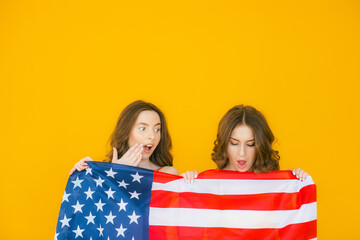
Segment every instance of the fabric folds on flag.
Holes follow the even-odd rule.
[[[215,170],[209,170],[200,174],[194,183],[185,183],[182,177],[135,167],[109,163],[97,162],[88,162],[89,166],[85,171],[77,172],[70,176],[63,196],[56,230],[55,239],[103,239],[107,240],[120,239],[142,240],[173,239],[240,239],[244,240],[253,239],[269,240],[276,239],[299,240],[310,240],[317,239],[317,220],[316,187],[310,176],[302,182],[295,178],[290,171],[279,171],[257,174],[251,172],[241,173],[233,171]]]

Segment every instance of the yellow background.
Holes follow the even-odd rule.
[[[281,169],[301,167],[311,174],[318,187],[318,239],[360,239],[358,224],[360,214],[359,159],[360,45],[360,5],[358,1],[343,0],[265,1],[88,1],[10,1],[2,0],[0,4],[0,80],[1,124],[0,239],[53,239],[59,210],[69,171],[75,162],[88,155],[97,160],[103,159],[108,148],[107,142],[121,110],[132,101],[140,99],[154,103],[165,113],[173,141],[174,164],[182,172],[189,169],[204,170],[215,167],[210,158],[218,122],[230,107],[242,103],[254,106],[264,113],[278,141],[276,148],[281,152]]]

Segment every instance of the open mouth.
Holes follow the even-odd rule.
[[[144,151],[146,152],[150,152],[153,146],[152,144],[149,144],[144,146]]]
[[[240,169],[244,169],[246,166],[246,160],[238,160],[237,163],[238,161],[238,165]]]

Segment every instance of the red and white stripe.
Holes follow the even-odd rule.
[[[210,170],[200,174],[193,184],[188,184],[182,179],[170,175],[154,172],[154,180],[151,197],[149,222],[150,226],[150,239],[266,239],[298,239],[305,240],[316,239],[316,222],[317,218],[316,193],[315,185],[310,176],[303,182],[298,180],[288,171],[276,171],[262,174],[246,173],[241,173],[230,171]]]

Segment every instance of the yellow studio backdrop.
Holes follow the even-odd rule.
[[[140,99],[154,103],[165,113],[173,141],[174,164],[182,172],[191,169],[205,170],[215,167],[210,157],[219,121],[229,108],[242,103],[254,106],[264,113],[278,141],[276,146],[281,156],[281,169],[301,167],[312,175],[318,190],[318,239],[360,239],[358,219],[360,215],[359,158],[360,115],[359,111],[360,79],[360,5],[358,1],[287,1],[126,1],[11,1],[1,0],[0,5],[0,80],[1,124],[0,239],[53,239],[61,201],[70,168],[85,155],[102,161],[108,149],[108,140],[122,109],[132,101]]]

